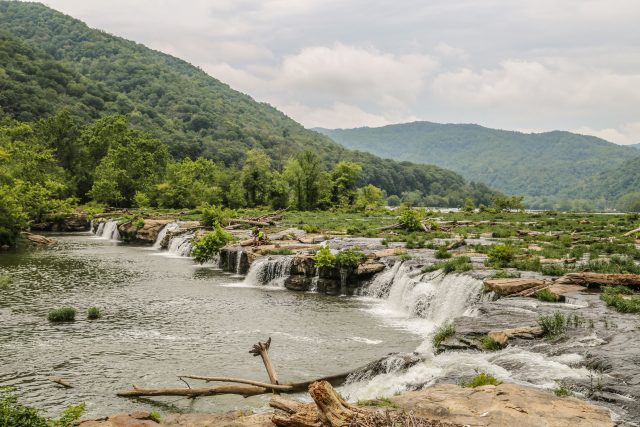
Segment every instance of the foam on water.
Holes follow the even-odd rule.
[[[290,274],[294,258],[293,256],[271,256],[267,257],[261,257],[251,264],[250,268],[243,282],[244,285],[255,286],[284,287],[284,282]]]

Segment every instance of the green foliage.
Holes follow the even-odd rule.
[[[496,195],[491,196],[491,207],[497,211],[500,212],[515,210],[521,211],[524,210],[524,206],[523,202],[524,198],[523,196],[505,196],[496,194]]]
[[[144,227],[145,221],[143,217],[139,217],[134,220],[133,221],[132,223],[136,229],[140,229]]]
[[[540,327],[542,328],[544,336],[550,338],[556,338],[563,334],[566,330],[567,320],[566,316],[560,312],[556,312],[550,315],[540,315],[537,321]]]
[[[404,230],[411,231],[417,231],[422,230],[421,222],[424,217],[424,212],[419,209],[414,209],[407,207],[403,207],[400,211],[399,223]]]
[[[342,250],[336,255],[335,259],[335,263],[338,268],[348,270],[354,270],[361,263],[366,259],[366,255],[361,251],[359,247],[355,246],[355,247]]]
[[[383,191],[379,188],[370,184],[358,189],[356,193],[356,199],[354,205],[355,209],[361,211],[370,210],[378,208],[382,206],[384,198]]]
[[[257,149],[247,151],[245,161],[241,171],[241,179],[245,192],[247,203],[251,206],[257,206],[266,205],[269,203],[271,180],[271,160],[265,152]]]
[[[86,408],[86,404],[82,403],[77,405],[71,405],[65,409],[58,420],[49,421],[49,427],[71,427],[76,425],[76,421],[80,419]]]
[[[473,212],[475,209],[475,205],[473,199],[467,197],[467,198],[464,199],[463,204],[461,207],[461,209],[465,212]]]
[[[341,161],[334,166],[331,172],[331,200],[334,205],[339,206],[349,206],[354,204],[356,193],[356,188],[362,172],[362,166],[356,163]]]
[[[228,225],[228,221],[236,215],[235,211],[218,206],[206,204],[202,204],[198,209],[201,213],[202,216],[201,219],[202,224],[208,227],[213,227],[218,225],[223,226]]]
[[[157,423],[160,423],[161,421],[161,417],[160,413],[156,411],[152,411],[149,415],[149,419]]]
[[[197,263],[202,264],[212,259],[215,255],[219,253],[220,249],[227,245],[233,238],[231,234],[222,229],[219,225],[216,225],[213,231],[204,234],[194,240],[191,255]]]
[[[434,254],[436,259],[447,259],[452,257],[452,253],[448,252],[446,245],[438,248]]]
[[[502,384],[502,381],[500,381],[496,378],[490,374],[482,372],[475,376],[468,382],[463,384],[463,387],[471,388],[475,388],[488,385],[492,385],[496,386]]]
[[[102,313],[100,309],[97,307],[90,307],[87,312],[87,318],[90,320],[94,320],[98,319],[102,317]]]
[[[308,224],[304,224],[301,228],[307,233],[317,233],[321,230],[320,229],[317,225]]]
[[[4,386],[6,387],[0,387],[0,427],[49,427],[47,420],[39,415],[37,410],[20,404],[13,393],[13,388]]]
[[[608,305],[621,312],[628,313],[640,313],[640,295],[635,295],[631,289],[623,286],[608,286],[604,288],[600,298]]]
[[[331,268],[335,266],[337,261],[336,256],[332,254],[330,248],[327,246],[322,246],[316,253],[313,258],[314,260],[314,264],[316,268]]]
[[[432,343],[434,348],[436,348],[447,338],[455,334],[455,327],[453,323],[445,323],[439,327],[432,338]]]
[[[488,252],[488,264],[492,266],[499,267],[508,267],[511,262],[514,258],[515,254],[515,250],[511,245],[503,244],[498,244],[491,246]]]
[[[561,397],[573,396],[573,393],[569,387],[565,384],[561,382],[559,382],[557,387],[554,389],[554,393],[556,396]]]
[[[74,321],[75,319],[76,310],[71,307],[60,307],[62,308],[54,309],[50,310],[47,317],[49,321],[54,322],[61,322]]]
[[[556,295],[547,289],[543,289],[536,291],[534,294],[535,298],[536,298],[541,301],[552,302],[557,302],[558,298],[557,295]]]
[[[461,273],[473,270],[473,266],[469,257],[465,256],[461,256],[445,261],[437,262],[429,266],[425,266],[422,270],[422,272],[429,272],[436,271],[442,269],[446,274],[454,272],[457,273]]]
[[[144,193],[140,191],[136,191],[133,198],[133,204],[135,207],[142,208],[146,208],[150,207],[151,203],[151,201],[149,197]]]
[[[13,282],[13,280],[11,276],[3,274],[0,274],[0,290],[4,290],[8,289]]]
[[[480,338],[480,343],[483,348],[490,351],[497,351],[501,349],[503,347],[497,341],[488,335],[485,335]]]
[[[521,274],[518,272],[514,272],[503,270],[499,270],[494,273],[491,277],[491,278],[496,279],[517,278],[521,277]]]

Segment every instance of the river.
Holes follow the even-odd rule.
[[[8,289],[0,290],[0,384],[15,386],[21,402],[42,409],[46,414],[57,415],[66,405],[85,402],[87,407],[86,417],[143,409],[170,412],[197,411],[216,412],[239,408],[263,408],[268,397],[244,398],[229,396],[195,399],[159,398],[154,401],[119,398],[114,393],[137,384],[144,386],[184,386],[176,377],[180,374],[225,375],[267,380],[261,361],[247,353],[254,343],[272,336],[272,358],[282,380],[295,381],[347,371],[393,352],[414,351],[423,340],[422,334],[411,331],[406,323],[387,321],[381,313],[380,301],[364,298],[331,297],[312,293],[296,293],[279,289],[244,285],[242,277],[223,272],[211,266],[197,266],[188,258],[172,257],[148,247],[134,246],[94,237],[88,233],[52,235],[58,242],[55,248],[23,253],[5,253],[0,256],[0,274],[8,274],[15,280]],[[46,318],[48,310],[69,304],[78,310],[75,322],[51,324]],[[86,310],[92,306],[99,306],[105,315],[99,320],[86,321]],[[54,376],[63,378],[74,387],[65,390],[47,379]]]

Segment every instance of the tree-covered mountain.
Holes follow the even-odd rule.
[[[340,129],[333,130],[323,129],[318,130],[348,148],[366,151],[385,157],[433,164],[454,170],[468,179],[481,182],[507,193],[526,195],[529,205],[548,207],[550,202],[566,199],[585,199],[593,197],[592,193],[584,190],[583,183],[594,177],[616,169],[631,157],[639,156],[633,148],[616,145],[595,137],[559,131],[540,133],[525,133],[492,129],[472,124],[439,124],[427,122],[415,122],[374,128]],[[604,192],[595,197],[605,197]]]
[[[242,166],[248,150],[259,149],[267,153],[275,169],[281,169],[292,155],[308,149],[318,154],[328,167],[342,160],[359,162],[363,167],[361,184],[370,183],[383,189],[390,195],[417,190],[440,198],[441,203],[458,205],[462,198],[470,196],[478,202],[487,201],[490,192],[485,185],[469,185],[457,174],[439,167],[396,162],[346,149],[314,131],[308,130],[268,104],[257,102],[182,60],[150,49],[142,45],[90,28],[80,21],[37,3],[0,1],[0,27],[3,32],[1,57],[10,58],[0,64],[0,108],[13,118],[29,121],[45,117],[61,106],[85,122],[105,114],[125,114],[133,127],[148,132],[168,145],[171,154],[178,159],[203,157],[230,165]]]

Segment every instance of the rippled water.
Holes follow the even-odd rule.
[[[273,337],[272,356],[282,381],[296,381],[345,371],[363,365],[392,351],[413,351],[423,339],[418,336],[385,323],[370,310],[374,302],[362,299],[333,297],[266,288],[242,286],[242,277],[233,277],[214,268],[195,266],[191,260],[163,256],[150,248],[124,245],[117,242],[93,238],[88,233],[53,236],[60,242],[55,248],[24,254],[0,254],[0,273],[12,275],[14,282],[8,290],[0,290],[0,385],[15,385],[22,402],[38,407],[53,415],[69,404],[83,402],[87,404],[87,415],[102,415],[138,409],[152,409],[162,411],[223,411],[236,408],[265,407],[265,397],[243,398],[228,396],[202,398],[193,400],[170,397],[151,400],[134,400],[115,397],[115,391],[129,388],[133,383],[143,386],[181,386],[175,376],[182,373],[238,376],[267,380],[260,358],[251,357],[248,352],[253,343]],[[74,323],[52,324],[46,320],[47,310],[64,305],[74,306],[79,312]],[[96,321],[86,321],[86,310],[92,306],[102,307],[105,317]],[[61,376],[75,387],[66,391],[49,381],[50,376]]]

